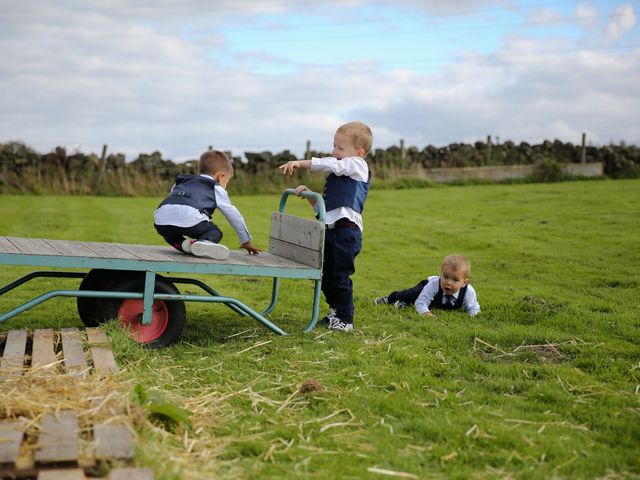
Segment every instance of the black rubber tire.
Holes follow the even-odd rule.
[[[143,278],[144,274],[140,272],[116,270],[93,269],[88,272],[80,283],[79,290],[89,290],[108,291],[114,283],[133,278]],[[96,315],[96,310],[102,299],[98,298],[77,297],[77,308],[80,318],[86,327],[95,327],[100,324]]]
[[[139,322],[142,314],[142,300],[133,300],[117,299],[103,299],[96,307],[96,320],[100,323],[117,318],[122,325],[126,325],[130,328],[133,339],[149,347],[156,348],[165,347],[174,343],[180,338],[186,322],[186,310],[184,301],[168,301],[158,300],[154,301],[152,325],[143,327]],[[109,290],[113,291],[134,292],[144,292],[144,278],[131,278],[118,280],[110,286]],[[181,294],[173,283],[156,274],[155,293]],[[144,337],[144,333],[135,329],[153,328],[156,323],[156,317],[161,317],[160,322],[166,322],[165,327],[160,327],[160,332],[150,340],[140,340],[140,337]],[[123,318],[121,314],[124,311],[128,318]]]

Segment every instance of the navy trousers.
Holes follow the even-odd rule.
[[[337,227],[326,230],[325,239],[323,273],[321,288],[326,300],[330,307],[336,309],[336,316],[345,323],[353,323],[354,311],[353,284],[350,277],[355,271],[355,259],[361,250],[362,242],[362,233],[358,227]]]
[[[182,252],[182,243],[185,236],[198,240],[207,240],[215,243],[219,243],[223,235],[222,231],[214,224],[209,221],[203,221],[191,227],[181,227],[169,225],[159,225],[153,224],[156,230],[165,240],[168,244]]]
[[[391,292],[388,296],[388,303],[391,304],[395,303],[396,301],[400,301],[409,305],[414,304],[417,299],[422,291],[424,287],[428,282],[428,279],[425,279],[414,286],[410,288],[404,290]]]

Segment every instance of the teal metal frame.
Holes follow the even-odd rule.
[[[138,272],[144,272],[144,292],[134,292],[103,291],[93,290],[53,290],[38,296],[5,313],[0,316],[1,323],[52,298],[63,297],[142,299],[144,307],[141,324],[151,324],[153,300],[222,303],[241,315],[250,316],[275,333],[282,335],[287,334],[283,329],[265,317],[274,309],[277,304],[281,278],[302,279],[314,280],[314,290],[311,320],[303,331],[307,333],[313,330],[318,320],[322,272],[322,260],[319,268],[308,267],[303,269],[280,267],[236,265],[217,263],[159,262],[153,261],[81,257],[62,255],[26,255],[11,253],[0,253],[0,265],[29,266],[60,268],[99,269]],[[193,274],[214,274],[273,277],[271,300],[266,309],[259,313],[235,298],[222,295],[207,284],[196,279],[177,277],[162,277],[166,280],[175,283],[193,284],[204,290],[208,295],[163,294],[154,292],[156,276],[157,272],[167,272]],[[39,277],[84,278],[85,274],[80,272],[46,271],[34,271],[0,288],[0,296],[27,282]],[[306,191],[301,193],[302,197],[315,200],[318,210],[317,219],[324,225],[326,213],[325,205],[321,195],[315,192]],[[284,213],[288,197],[295,194],[295,190],[290,188],[283,191],[279,206],[279,212]]]

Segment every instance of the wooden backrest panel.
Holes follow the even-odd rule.
[[[270,234],[269,252],[275,255],[295,261],[318,269],[322,267],[322,255],[324,243],[325,227],[323,223],[316,220],[307,219],[274,211],[272,215]]]

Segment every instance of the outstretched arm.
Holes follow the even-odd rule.
[[[292,175],[295,170],[302,168],[307,169],[311,169],[311,160],[293,160],[295,161],[290,161],[278,167],[284,175]]]
[[[241,244],[244,245],[251,242],[251,236],[248,231],[243,217],[236,207],[231,202],[226,191],[220,185],[216,185],[215,190],[216,196],[217,208],[227,220],[236,233]]]

